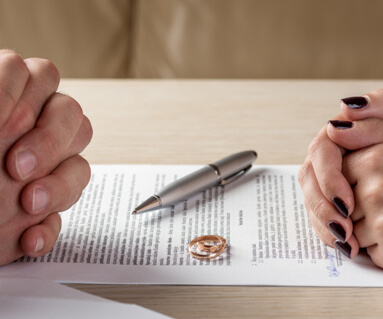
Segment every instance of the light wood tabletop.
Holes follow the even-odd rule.
[[[92,122],[94,130],[93,141],[83,154],[91,164],[109,163],[141,164],[204,164],[240,150],[253,149],[258,152],[258,164],[299,164],[304,161],[309,143],[323,125],[339,112],[340,98],[358,95],[383,87],[383,81],[333,81],[317,80],[223,81],[113,80],[62,80],[61,90],[77,99]],[[383,314],[383,288],[298,287],[227,286],[111,285],[69,284],[70,286],[89,293],[125,303],[134,303],[175,318],[381,318]]]

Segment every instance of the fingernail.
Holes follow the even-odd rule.
[[[330,222],[328,225],[328,227],[330,231],[337,239],[343,243],[345,242],[346,237],[346,233],[342,226],[339,224],[335,222]]]
[[[36,165],[36,160],[34,155],[28,151],[24,151],[19,153],[16,155],[16,168],[20,178],[24,179],[26,177],[35,169]]]
[[[349,129],[353,127],[353,122],[349,121],[330,120],[329,123],[333,125],[335,128],[340,129]]]
[[[364,108],[368,106],[368,101],[365,97],[361,96],[356,96],[354,97],[350,97],[342,99],[340,100],[344,103],[350,108],[353,109],[360,109]]]
[[[334,205],[338,211],[343,217],[348,218],[349,212],[347,207],[344,202],[340,198],[335,196],[332,200]]]
[[[38,237],[40,238],[37,238],[36,242],[36,246],[35,247],[34,252],[37,252],[41,250],[42,248],[43,250],[44,244],[44,239],[42,237]]]
[[[47,206],[49,204],[50,200],[49,194],[44,190],[40,188],[36,188],[33,192],[33,200],[32,207],[33,211],[37,211],[41,210]]]
[[[349,258],[351,257],[351,247],[347,242],[343,243],[339,241],[335,241],[334,245],[338,251],[344,255],[345,256]]]

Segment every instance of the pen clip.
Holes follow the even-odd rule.
[[[234,174],[228,177],[227,178],[220,181],[219,185],[224,186],[222,185],[226,185],[238,179],[244,175],[247,172],[251,169],[252,165],[249,165],[249,166]]]

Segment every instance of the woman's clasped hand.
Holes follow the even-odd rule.
[[[301,167],[298,175],[299,181],[305,197],[305,207],[309,214],[313,228],[322,241],[326,244],[337,249],[347,257],[354,258],[358,253],[360,248],[366,248],[368,254],[376,265],[383,268],[383,111],[383,90],[377,90],[365,95],[341,99],[341,113],[329,121],[320,131],[310,145],[307,158]]]

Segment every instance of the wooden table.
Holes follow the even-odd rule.
[[[113,163],[190,164],[205,164],[234,152],[246,149],[255,149],[259,156],[257,164],[300,164],[305,159],[308,145],[319,130],[330,118],[338,113],[340,98],[361,94],[383,87],[383,81],[226,81],[102,80],[64,80],[60,89],[76,98],[92,121],[94,129],[94,139],[83,155],[92,163]],[[324,288],[302,287],[175,286],[135,285],[104,285],[70,284],[70,286],[92,294],[127,303],[134,303],[175,318],[379,318],[383,316],[383,288]]]

